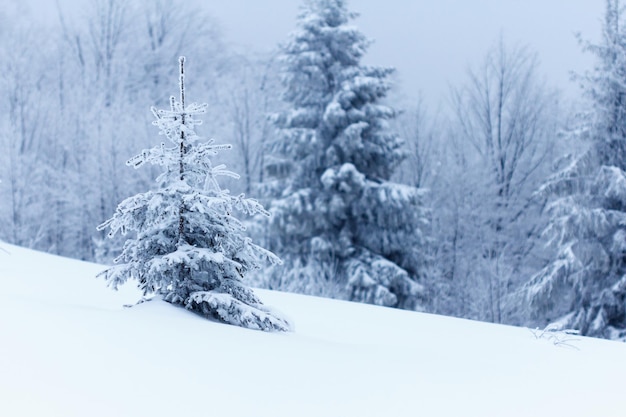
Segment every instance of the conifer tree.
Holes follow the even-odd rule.
[[[136,280],[144,295],[158,294],[171,303],[183,306],[202,315],[244,327],[266,330],[289,330],[291,324],[262,304],[252,290],[243,283],[246,273],[261,266],[262,262],[279,263],[279,257],[253,243],[241,233],[246,229],[233,215],[236,210],[252,216],[257,213],[270,215],[258,202],[243,195],[231,196],[228,190],[220,188],[217,180],[219,176],[239,177],[222,165],[214,165],[210,159],[221,150],[230,149],[230,145],[215,145],[212,140],[202,143],[194,128],[202,122],[196,116],[205,112],[207,105],[186,104],[185,97],[184,57],[180,57],[180,98],[171,97],[169,110],[152,109],[155,124],[171,144],[163,143],[129,160],[127,164],[136,168],[148,163],[162,166],[164,170],[157,178],[158,188],[129,198],[120,203],[113,217],[100,225],[99,229],[110,228],[109,237],[118,233],[136,232],[136,237],[127,240],[116,265],[101,273],[112,287],[116,288],[130,279]]]
[[[291,109],[273,117],[281,135],[273,145],[274,156],[266,169],[275,179],[276,198],[271,207],[273,214],[273,247],[286,261],[286,267],[278,269],[267,285],[274,287],[333,296],[358,301],[409,309],[421,308],[425,288],[419,283],[424,267],[423,246],[425,242],[426,214],[422,204],[422,190],[388,181],[405,156],[402,140],[388,129],[388,121],[396,116],[394,109],[380,103],[390,89],[389,77],[393,69],[365,66],[360,63],[371,42],[349,22],[357,15],[347,10],[346,0],[307,0],[298,20],[298,27],[282,50],[285,90],[284,99]]]
[[[626,35],[622,28],[624,24],[624,9],[618,0],[607,0],[602,43],[585,48],[594,54],[598,62],[593,72],[580,78],[591,104],[591,110],[581,117],[573,133],[589,142],[588,150],[581,155],[570,160],[566,167],[549,179],[538,192],[551,199],[546,209],[551,222],[545,233],[555,253],[553,260],[534,276],[524,289],[536,317],[556,322],[562,327],[578,329],[584,335],[626,340]]]

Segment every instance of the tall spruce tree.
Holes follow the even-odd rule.
[[[178,100],[171,96],[169,111],[152,108],[156,125],[171,144],[163,143],[129,160],[127,164],[136,168],[148,163],[162,166],[164,170],[157,179],[158,188],[129,198],[120,203],[113,217],[100,225],[99,229],[110,228],[109,236],[113,237],[116,233],[136,232],[136,237],[127,240],[122,253],[116,260],[117,265],[101,273],[114,288],[130,279],[136,280],[144,295],[159,294],[167,301],[187,308],[203,315],[244,327],[266,330],[289,330],[291,324],[264,306],[251,289],[242,282],[247,271],[260,267],[262,262],[279,263],[279,259],[272,253],[252,243],[250,239],[241,235],[245,228],[233,215],[235,210],[251,215],[258,213],[270,215],[257,201],[240,195],[235,197],[220,187],[217,180],[219,176],[239,177],[221,165],[213,165],[211,158],[221,150],[230,149],[230,145],[214,145],[213,141],[201,142],[194,128],[202,122],[194,117],[205,112],[207,105],[185,104],[184,57],[180,57],[180,96]]]
[[[546,208],[551,221],[545,232],[556,255],[552,261],[532,278],[525,289],[536,317],[549,321],[556,320],[560,326],[578,329],[585,335],[626,340],[626,33],[622,28],[624,24],[624,9],[618,0],[607,0],[602,43],[595,45],[587,45],[586,49],[595,55],[598,63],[593,72],[580,77],[592,109],[582,117],[574,132],[589,142],[588,150],[568,163],[566,167],[551,178],[542,187],[540,192],[552,200]]]
[[[280,134],[273,147],[274,155],[267,172],[275,178],[276,199],[272,203],[273,221],[272,248],[286,260],[285,267],[275,270],[267,285],[290,290],[334,296],[351,300],[409,309],[422,308],[425,291],[420,281],[424,266],[423,248],[425,241],[424,231],[427,227],[426,212],[422,205],[423,193],[420,189],[390,182],[391,175],[405,156],[402,140],[388,129],[388,121],[396,116],[394,109],[380,103],[390,89],[389,77],[393,69],[365,66],[360,63],[371,42],[355,27],[349,24],[357,15],[347,10],[346,0],[307,0],[298,18],[297,29],[282,50],[284,69],[284,99],[291,109],[274,117]]]

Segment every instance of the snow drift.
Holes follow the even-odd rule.
[[[129,416],[372,416],[414,415],[427,416],[623,416],[623,377],[626,373],[626,344],[566,335],[563,344],[556,345],[548,338],[538,338],[528,329],[508,327],[406,311],[284,293],[258,290],[265,300],[291,317],[296,325],[295,333],[265,333],[214,322],[157,299],[128,309],[121,306],[136,301],[140,293],[128,285],[116,293],[94,278],[105,266],[74,261],[0,243],[0,416],[60,416],[64,417]]]

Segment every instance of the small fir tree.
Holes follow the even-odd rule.
[[[233,215],[235,210],[251,215],[258,213],[270,215],[256,200],[232,195],[218,185],[217,176],[239,177],[221,165],[212,165],[211,158],[221,150],[230,149],[230,145],[215,145],[212,140],[202,143],[194,128],[202,122],[194,117],[205,112],[207,105],[185,104],[184,57],[180,57],[180,99],[171,98],[169,111],[152,108],[156,125],[172,146],[163,143],[129,160],[126,164],[137,168],[147,163],[163,166],[164,170],[157,179],[158,189],[127,198],[118,207],[113,217],[99,226],[100,230],[110,228],[109,236],[130,231],[136,232],[136,237],[127,240],[120,256],[114,261],[118,264],[101,273],[114,289],[130,279],[136,280],[144,295],[158,294],[171,303],[183,306],[204,316],[216,318],[227,323],[255,329],[285,331],[290,329],[289,322],[263,305],[251,289],[242,282],[248,271],[259,268],[263,262],[280,263],[279,258],[272,253],[252,243],[251,239],[241,235],[245,228]]]
[[[423,249],[425,238],[423,233],[427,224],[421,190],[388,181],[395,169],[405,156],[400,138],[389,131],[388,121],[396,116],[394,110],[380,103],[390,89],[388,78],[393,69],[364,66],[359,63],[370,43],[359,30],[348,23],[357,15],[348,11],[344,0],[307,0],[298,20],[299,27],[283,50],[285,98],[291,109],[274,117],[280,132],[279,139],[273,144],[274,156],[267,169],[274,178],[277,192],[271,208],[274,215],[272,239],[273,248],[286,260],[287,268],[277,269],[266,285],[290,290],[327,295],[381,305],[410,309],[420,309],[424,290],[419,282],[424,268]]]
[[[545,233],[555,254],[552,260],[532,278],[525,288],[526,294],[536,318],[549,321],[556,320],[562,327],[578,329],[583,335],[626,340],[626,35],[623,31],[623,9],[618,0],[607,0],[602,44],[587,47],[597,58],[599,64],[592,73],[582,77],[581,81],[593,106],[591,111],[582,116],[574,134],[590,142],[588,150],[570,161],[567,166],[547,181],[538,192],[551,200],[546,209],[551,221]]]

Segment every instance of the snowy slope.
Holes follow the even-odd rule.
[[[570,343],[576,348],[553,345],[549,340],[537,339],[529,330],[276,292],[258,291],[265,302],[289,315],[296,324],[296,333],[280,334],[248,330],[212,322],[158,300],[127,309],[120,306],[138,297],[132,287],[117,293],[106,288],[103,282],[93,277],[104,267],[47,255],[0,243],[0,416],[60,416],[64,417],[125,416],[360,416],[568,416],[611,417],[626,416],[623,382],[626,374],[626,344],[582,338]]]

